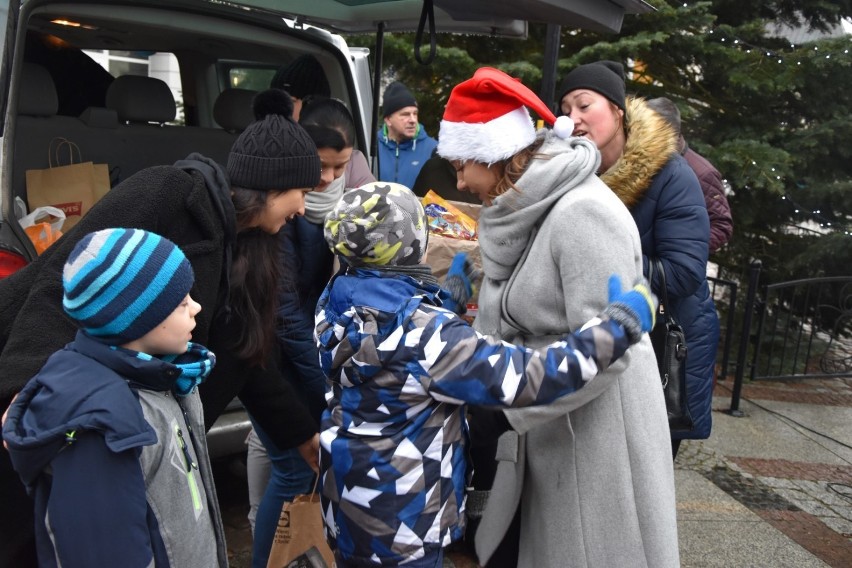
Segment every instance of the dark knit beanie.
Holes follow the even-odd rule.
[[[169,240],[154,233],[137,229],[111,228],[87,234],[74,247],[63,268],[63,306],[67,314],[79,324],[86,333],[97,340],[110,345],[121,345],[140,338],[161,324],[187,296],[194,281],[194,275],[191,265],[181,250]]]
[[[560,95],[557,102],[561,101],[566,94],[577,89],[589,89],[600,94],[624,111],[625,107],[625,74],[623,64],[613,61],[600,61],[582,65],[569,72],[563,82]]]
[[[243,131],[232,146],[228,159],[227,172],[233,186],[247,189],[262,190],[284,190],[300,188],[312,188],[319,184],[321,173],[321,163],[315,144],[305,130],[292,120],[293,103],[291,98],[284,90],[270,89],[256,94],[253,103],[253,110],[256,120]]]
[[[297,58],[289,64],[279,69],[274,76],[270,83],[270,87],[285,90],[295,98],[303,99],[310,95],[330,97],[331,93],[330,86],[320,62],[312,55],[306,54]]]
[[[411,106],[418,106],[414,96],[411,92],[403,83],[397,81],[390,84],[384,91],[382,108],[383,116],[386,117],[403,108]]]

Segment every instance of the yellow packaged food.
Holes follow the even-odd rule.
[[[428,218],[430,232],[448,237],[469,240],[477,240],[477,221],[463,212],[457,207],[437,194],[433,190],[429,190],[421,200]]]

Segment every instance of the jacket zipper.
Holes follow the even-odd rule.
[[[177,439],[185,459],[186,473],[187,480],[191,495],[195,511],[202,511],[202,505],[198,485],[192,471],[193,469],[198,470],[198,465],[193,461],[185,439],[184,439],[182,430],[179,425],[175,424],[174,426]],[[191,428],[187,419],[185,410],[178,400],[178,403],[183,413],[188,430],[191,436]]]

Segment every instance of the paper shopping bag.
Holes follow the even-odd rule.
[[[292,502],[284,503],[268,561],[267,568],[331,568],[335,567],[334,556],[325,538],[319,494],[298,495]]]
[[[28,205],[31,211],[43,206],[52,206],[63,210],[66,216],[63,228],[66,232],[77,223],[88,210],[110,189],[109,173],[107,164],[96,164],[82,161],[79,149],[72,141],[62,138],[52,140],[48,152],[48,169],[35,169],[26,171],[26,184]],[[66,150],[68,154],[68,165],[60,165],[60,157]]]

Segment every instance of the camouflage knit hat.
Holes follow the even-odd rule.
[[[324,235],[332,251],[343,256],[350,265],[358,267],[381,266],[409,266],[419,264],[425,252],[428,234],[427,218],[419,200],[411,190],[401,184],[385,182],[372,182],[359,188],[347,190],[335,207],[326,217]]]

